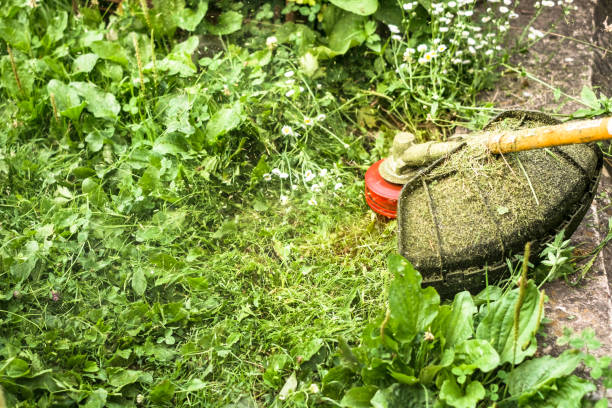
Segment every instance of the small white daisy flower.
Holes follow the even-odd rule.
[[[336,183],[334,186],[334,190],[336,190],[336,191],[342,188],[343,186],[344,185],[340,182]]]
[[[315,394],[320,392],[319,388],[317,384],[313,383],[314,384],[311,384],[309,388],[309,392]]]
[[[328,170],[326,169],[321,169],[319,173],[319,174],[320,177],[324,177],[328,174]]]
[[[308,200],[308,204],[312,206],[316,206],[318,204],[315,198],[311,198]]]
[[[274,168],[271,172],[273,174],[278,176],[282,173],[281,172],[278,168]]]
[[[310,117],[305,117],[304,120],[304,124],[308,126],[312,126],[314,123],[313,119],[309,118]]]
[[[310,189],[311,189],[312,192],[319,192],[321,191],[321,187],[320,184],[316,183],[312,184]]]
[[[475,45],[476,43],[476,41],[472,38],[468,38],[467,41],[468,45]]]
[[[295,83],[295,79],[289,79],[285,81],[285,84],[288,85],[293,85]]]
[[[389,24],[388,27],[391,33],[395,34],[399,34],[400,32],[398,26],[391,24]]]
[[[423,44],[419,44],[421,45],[417,46],[417,51],[420,52],[425,52],[427,49],[428,48],[427,45]]]
[[[284,136],[286,136],[293,135],[293,131],[291,127],[287,125],[286,125],[282,127],[281,132]]]
[[[295,75],[294,71],[290,70],[284,73],[284,75],[285,77],[289,78]]]
[[[270,173],[266,173],[264,174],[263,175],[263,179],[266,181],[271,181],[272,177]]]
[[[484,16],[486,17],[482,17],[481,20],[482,23],[489,23],[487,22],[491,21],[491,17],[489,16]]]
[[[439,31],[442,32],[447,32],[449,31],[449,27],[443,26],[439,28]]]
[[[290,97],[295,94],[295,90],[291,89],[292,90],[287,91],[285,94],[286,97]]]
[[[324,114],[319,114],[316,118],[317,121],[322,121],[326,119],[326,115]]]
[[[445,51],[447,49],[446,45],[442,44],[437,47],[437,52],[441,53]]]
[[[484,52],[486,53],[483,53],[487,56],[489,56],[493,55],[494,51],[490,49]]]
[[[285,172],[282,172],[278,174],[278,177],[282,179],[287,179],[289,176],[289,174]]]
[[[281,195],[280,197],[280,201],[282,205],[283,205],[287,204],[288,200],[288,196],[284,195]]]
[[[448,7],[454,8],[455,6],[456,8],[457,3],[454,1],[450,1],[447,3]]]
[[[503,6],[502,5],[499,9],[500,13],[503,13],[504,14],[509,12],[509,9],[507,7]]]
[[[544,0],[541,2],[542,6],[547,7],[554,7],[555,4],[554,1],[548,0]]]
[[[271,36],[266,39],[266,44],[267,48],[272,49],[276,47],[278,43],[278,41],[276,37],[275,36]]]
[[[305,182],[309,182],[315,178],[315,174],[310,170],[306,170],[304,174],[304,180]]]
[[[402,39],[402,37],[400,35],[394,34],[391,36],[391,40],[392,39],[396,41],[401,41]]]

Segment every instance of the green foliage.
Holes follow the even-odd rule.
[[[597,387],[572,375],[580,363],[590,361],[593,357],[574,348],[568,350],[558,357],[548,356],[528,359],[535,351],[535,332],[542,316],[538,306],[540,294],[532,280],[523,287],[506,291],[499,297],[477,310],[468,292],[459,293],[451,305],[439,305],[439,299],[433,288],[420,288],[421,276],[406,260],[398,256],[390,256],[389,268],[395,277],[389,289],[389,310],[386,316],[364,330],[361,345],[352,350],[344,349],[342,361],[323,378],[323,392],[331,398],[337,398],[338,382],[343,383],[344,395],[340,401],[341,406],[370,407],[396,407],[405,406],[398,396],[410,393],[415,406],[438,406],[442,403],[457,408],[471,408],[496,404],[501,407],[520,406],[548,406],[567,397],[578,407],[584,395]],[[520,290],[525,292],[516,325],[514,309],[518,301]],[[338,377],[339,369],[354,373]],[[573,340],[572,346],[582,346],[586,343]],[[409,309],[408,303],[413,303],[419,307]],[[610,362],[608,358],[604,360],[598,367]],[[512,334],[518,325],[518,337]],[[331,392],[330,384],[336,384]]]

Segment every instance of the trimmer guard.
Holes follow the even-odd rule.
[[[456,152],[438,161],[413,178],[403,187],[398,204],[398,238],[399,252],[410,261],[422,275],[424,285],[434,286],[443,297],[450,297],[463,289],[475,293],[484,288],[487,282],[492,283],[508,277],[509,271],[505,259],[523,251],[526,242],[531,241],[535,252],[564,228],[567,237],[574,232],[588,209],[596,191],[602,166],[602,153],[594,143],[533,150],[499,156],[487,155],[471,160],[471,152]],[[559,123],[558,121],[538,112],[509,111],[493,119],[483,130],[507,129]]]

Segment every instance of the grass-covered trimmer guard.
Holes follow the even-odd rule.
[[[423,276],[424,284],[434,286],[442,295],[450,296],[461,290],[478,291],[484,287],[487,279],[489,283],[497,281],[507,273],[506,258],[522,251],[526,242],[532,241],[536,249],[554,237],[561,229],[565,229],[567,237],[576,229],[591,203],[597,186],[602,164],[601,152],[594,143],[550,147],[504,154],[492,154],[491,136],[497,137],[497,144],[509,141],[497,135],[510,134],[507,130],[528,129],[559,123],[554,119],[540,113],[520,111],[509,111],[498,116],[486,126],[481,134],[462,138],[445,146],[447,151],[430,158],[430,164],[421,163],[419,170],[402,171],[410,174],[400,194],[397,212],[399,252],[414,264]],[[605,132],[609,133],[607,120],[599,122]],[[551,142],[558,143],[565,136],[561,135]],[[564,125],[571,132],[576,131],[570,125]],[[595,126],[599,123],[594,121],[589,125],[582,126]],[[521,141],[511,140],[517,146]],[[485,137],[489,144],[481,142]]]

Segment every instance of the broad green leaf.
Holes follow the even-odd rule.
[[[284,400],[297,389],[297,380],[295,372],[293,372],[287,380],[280,391],[278,397],[280,400]]]
[[[490,343],[500,356],[500,364],[509,363],[519,364],[527,357],[535,353],[537,346],[535,338],[535,331],[539,325],[538,312],[540,294],[533,281],[529,281],[526,287],[526,294],[520,312],[518,326],[518,337],[515,348],[514,333],[514,314],[519,295],[519,289],[515,289],[506,293],[498,300],[490,304],[489,308],[484,310],[484,316],[476,330],[476,338],[486,340]]]
[[[108,393],[104,388],[98,388],[90,394],[86,401],[86,403],[82,406],[85,408],[103,408],[106,404]]]
[[[189,146],[185,139],[182,135],[178,134],[170,135],[163,136],[155,140],[153,148],[153,151],[163,155],[175,154],[179,154],[183,155],[189,151]]]
[[[336,6],[352,13],[357,14],[362,16],[366,16],[375,13],[378,7],[378,0],[330,0],[330,2]]]
[[[42,41],[46,47],[49,47],[58,41],[63,38],[65,29],[67,28],[68,19],[68,15],[66,11],[57,11],[51,19],[50,23],[47,27],[46,35],[43,37]]]
[[[370,402],[374,408],[428,408],[432,406],[433,400],[432,398],[433,392],[426,393],[425,389],[421,386],[409,386],[396,383],[387,388],[378,390]]]
[[[155,190],[158,186],[160,181],[159,170],[153,166],[149,166],[145,171],[137,184],[142,188],[143,192],[148,193]]]
[[[378,388],[374,386],[364,386],[362,387],[355,387],[349,390],[344,396],[340,402],[340,406],[347,408],[367,408],[371,407],[370,401],[377,392]]]
[[[364,29],[364,24],[368,19],[365,17],[337,9],[329,8],[331,9],[323,13],[330,15],[330,21],[327,25],[328,38],[328,42],[327,46],[318,46],[309,51],[319,58],[332,58],[338,55],[344,54],[352,47],[362,44],[366,39],[366,35]]]
[[[29,52],[31,44],[31,33],[29,29],[29,20],[27,14],[24,12],[19,12],[17,15],[11,18],[0,18],[0,37],[11,46],[25,52]]]
[[[202,20],[206,14],[208,9],[208,0],[200,0],[197,7],[197,10],[194,11],[188,8],[183,9],[182,11],[176,13],[177,25],[181,28],[188,31],[194,31],[198,25]]]
[[[176,45],[168,55],[162,60],[158,62],[157,69],[163,71],[167,71],[169,75],[175,75],[177,74],[182,77],[187,77],[191,76],[197,72],[196,66],[193,62],[191,57],[198,45],[199,41],[197,36],[192,36],[185,41]],[[147,69],[152,69],[152,64],[147,65]]]
[[[183,388],[185,391],[190,392],[194,392],[206,388],[207,384],[201,380],[197,378],[194,378],[187,382]]]
[[[108,383],[118,390],[122,388],[127,385],[132,384],[136,382],[151,382],[150,374],[147,374],[142,371],[132,370],[121,368],[111,367],[113,368],[107,368],[108,376]]]
[[[75,60],[73,64],[73,73],[89,73],[94,67],[99,58],[98,55],[92,53],[89,53],[78,56]]]
[[[128,65],[128,59],[127,55],[125,51],[122,47],[117,41],[112,42],[110,41],[102,40],[100,41],[95,41],[90,44],[91,50],[101,58],[106,59],[110,61],[116,62],[122,65]]]
[[[395,277],[390,286],[389,297],[390,318],[389,325],[395,335],[396,339],[406,343],[411,342],[417,333],[427,330],[438,313],[440,298],[434,288],[430,287],[422,290],[421,285],[422,277],[405,258],[398,255],[389,256],[389,269]]]
[[[206,137],[209,143],[213,144],[217,141],[219,137],[240,125],[242,121],[242,104],[237,100],[233,105],[222,108],[213,115],[209,121],[206,128]]]
[[[30,374],[30,368],[29,364],[25,361],[21,359],[15,357],[11,357],[6,361],[4,365],[0,367],[0,374],[9,378],[18,378],[23,377]]]
[[[121,108],[114,95],[110,93],[104,92],[94,85],[86,82],[71,82],[70,85],[80,96],[84,98],[87,103],[87,109],[96,117],[100,118],[115,119],[120,111]]]
[[[174,395],[175,391],[175,386],[168,380],[164,380],[153,388],[150,393],[150,399],[152,403],[157,404],[164,404],[169,403],[172,399]]]
[[[485,340],[477,339],[471,339],[463,342],[456,346],[455,347],[455,362],[459,364],[463,372],[469,371],[470,373],[477,368],[484,372],[488,372],[494,369],[498,366],[500,361],[497,353],[493,347]]]
[[[591,392],[596,391],[597,387],[592,383],[573,375],[568,377],[557,380],[554,386],[547,392],[543,392],[541,397],[533,397],[521,406],[532,408],[579,408],[583,407],[582,400],[586,394]]]
[[[195,129],[190,122],[190,113],[193,101],[189,98],[188,94],[184,94],[175,95],[165,100],[164,105],[164,123],[166,127],[166,132],[171,133],[177,131],[189,135],[194,133]]]
[[[57,108],[60,114],[73,120],[78,120],[85,105],[85,103],[80,101],[82,100],[76,90],[60,81],[53,79],[48,83],[47,88],[49,95],[53,94]]]
[[[132,283],[132,287],[134,291],[137,295],[142,296],[146,290],[147,282],[145,274],[143,268],[136,268],[133,274],[131,282]]]
[[[485,397],[485,390],[482,384],[477,381],[472,381],[465,387],[465,391],[462,390],[460,386],[456,383],[454,379],[446,379],[442,385],[440,392],[440,398],[449,405],[456,408],[475,408],[477,403]]]
[[[581,99],[583,103],[593,109],[598,109],[602,106],[598,99],[592,88],[584,85],[581,91]]]
[[[529,360],[514,369],[508,376],[506,381],[510,395],[528,397],[536,393],[542,388],[558,378],[570,375],[577,367],[581,361],[581,357],[580,353],[572,351],[566,351],[558,357],[545,356],[540,358]]]
[[[220,14],[217,21],[215,25],[211,24],[207,24],[206,28],[209,33],[215,35],[227,35],[237,31],[241,28],[242,24],[242,14],[234,11],[227,11]]]
[[[450,313],[444,315],[442,321],[439,322],[439,329],[441,334],[445,340],[445,346],[451,348],[460,343],[468,339],[472,336],[474,331],[473,316],[477,309],[469,292],[463,292],[457,293],[454,299]]]
[[[315,74],[319,67],[318,61],[316,56],[309,52],[308,52],[299,58],[300,67],[302,71],[306,76],[310,77]]]
[[[177,27],[178,20],[176,16],[184,10],[185,6],[185,0],[152,0],[153,6],[149,11],[149,16],[155,32],[165,36],[172,36],[174,33]]]

